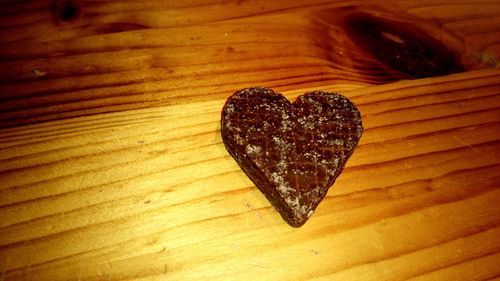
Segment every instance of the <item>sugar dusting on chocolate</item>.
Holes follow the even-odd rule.
[[[263,192],[273,205],[291,226],[302,226],[312,214],[328,190],[342,170],[363,132],[360,114],[352,102],[338,94],[319,91],[307,93],[299,97],[294,103],[290,103],[285,97],[266,88],[248,88],[237,92],[229,98],[222,112],[222,136],[227,149],[245,172]]]

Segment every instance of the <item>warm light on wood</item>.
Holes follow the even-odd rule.
[[[494,2],[398,1],[376,5],[363,1],[345,2],[241,1],[214,3],[199,1],[73,1],[10,1],[0,4],[0,229],[0,281],[23,280],[51,281],[122,280],[494,280],[500,279],[500,83],[498,27],[500,23],[500,5]],[[365,131],[358,147],[327,196],[304,226],[296,229],[287,225],[232,159],[221,142],[219,117],[226,98],[239,89],[252,86],[267,86],[292,99],[309,90],[339,91],[356,103],[361,112]],[[381,32],[368,46],[360,47],[356,40],[367,40],[364,35],[352,36],[359,22],[345,24],[353,12],[375,16],[374,24],[397,23],[399,28]],[[412,61],[415,69],[396,66],[392,56],[372,53],[380,46],[410,46],[422,55],[421,61]],[[414,70],[420,65],[434,65],[437,77],[412,79],[427,72]],[[426,45],[442,49],[433,54],[451,54],[455,61],[429,56]],[[463,69],[445,69],[448,62]],[[424,35],[432,38],[424,44]]]

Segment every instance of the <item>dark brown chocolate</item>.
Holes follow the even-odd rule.
[[[363,132],[361,117],[355,105],[345,97],[339,94],[317,91],[304,94],[292,103],[280,94],[266,88],[247,88],[237,92],[228,99],[222,111],[221,132],[223,141],[227,149],[242,169],[268,199],[288,224],[294,227],[301,227],[312,214],[342,170],[347,160],[353,152]]]

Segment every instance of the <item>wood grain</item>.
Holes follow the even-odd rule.
[[[464,277],[480,273],[490,277],[500,274],[497,267],[500,249],[499,184],[500,151],[499,70],[486,70],[460,75],[396,83],[344,93],[360,106],[367,132],[344,172],[310,221],[300,230],[291,229],[284,223],[224,150],[218,130],[222,99],[77,118],[2,130],[0,211],[0,245],[6,280],[24,280],[28,273],[38,280],[99,280],[109,278],[113,280],[155,280],[164,277],[174,280],[198,279],[203,278],[212,280],[245,279],[256,273],[266,280],[280,279],[297,280],[313,278],[329,280],[402,280],[411,278],[431,280],[465,271],[470,273],[454,280],[471,280]],[[285,93],[292,99],[295,93]]]
[[[3,1],[0,5],[0,247],[0,281],[25,280],[305,280],[498,280],[500,273],[500,73],[498,66],[500,6],[494,1],[394,1],[381,4],[363,1],[310,1],[306,3],[279,1],[148,1],[73,1]],[[341,91],[359,106],[366,129],[359,146],[335,184],[308,223],[298,230],[288,227],[225,150],[220,137],[220,111],[227,97],[239,88],[258,85],[269,86],[293,99],[309,90]],[[344,20],[354,13],[364,13],[405,27],[404,31],[421,37],[420,30],[446,46],[463,68],[463,73],[418,79],[399,69],[392,68],[355,42]],[[390,32],[387,40],[402,40]]]
[[[201,99],[205,100],[222,98],[245,86],[258,85],[271,87],[281,91],[304,87],[336,85],[339,90],[406,79],[412,76],[389,67],[364,49],[371,42],[383,41],[384,36],[398,42],[403,36],[421,33],[435,39],[457,56],[456,60],[466,69],[473,69],[496,66],[499,55],[500,10],[496,1],[487,2],[466,1],[450,4],[446,1],[424,3],[420,1],[396,1],[380,4],[364,1],[310,1],[306,3],[279,1],[254,1],[220,2],[188,1],[182,4],[158,2],[145,3],[134,1],[73,1],[40,1],[3,4],[4,13],[0,20],[0,78],[1,104],[0,126],[4,127],[99,113],[166,105]],[[390,22],[392,26],[405,26],[403,34],[393,34],[395,30],[385,30],[385,35],[358,43],[350,38],[353,29],[345,26],[345,19],[356,13],[365,13]],[[425,60],[436,63],[443,55],[422,48],[423,40],[412,42]],[[68,20],[62,20],[56,3],[74,3],[75,16]]]

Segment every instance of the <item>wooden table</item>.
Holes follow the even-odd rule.
[[[18,280],[366,280],[500,280],[500,15],[499,1],[385,1],[381,4],[364,1],[94,1],[63,0],[59,1],[2,1],[0,12],[0,281]],[[366,130],[358,147],[340,177],[310,220],[302,228],[290,228],[279,216],[225,150],[220,137],[220,111],[227,97],[239,89],[258,85],[270,87],[291,99],[307,91],[318,89],[342,92],[359,106]]]

